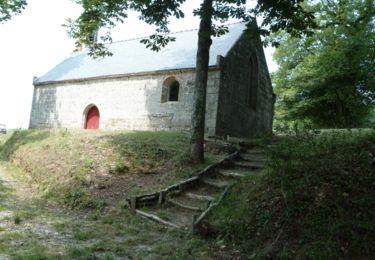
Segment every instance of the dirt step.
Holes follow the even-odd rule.
[[[259,169],[252,169],[241,167],[237,167],[233,166],[233,167],[219,169],[218,172],[221,176],[228,177],[228,178],[235,177],[242,177],[247,175],[251,175],[259,171]]]
[[[233,169],[224,169],[226,170],[222,169],[224,170],[219,170],[219,174],[220,174],[226,177],[230,177],[241,178],[246,176],[246,174],[241,171],[237,171]]]
[[[242,160],[247,161],[264,162],[266,162],[268,160],[267,156],[263,155],[253,155],[245,154],[241,154],[240,157]]]
[[[197,211],[202,211],[203,209],[199,207],[192,206],[188,204],[184,204],[179,202],[176,200],[172,199],[168,199],[167,202],[174,206],[189,210],[195,211],[199,212]]]
[[[254,169],[259,169],[264,168],[265,164],[264,162],[260,162],[244,161],[234,161],[234,166],[243,168]]]
[[[226,187],[230,185],[230,182],[226,180],[215,178],[203,178],[202,181],[205,184],[212,186],[216,188],[220,188],[221,189]]]
[[[201,181],[202,182],[197,183],[197,185],[191,187],[185,192],[189,192],[197,194],[205,195],[213,197],[216,197],[220,195],[221,191],[222,190],[215,187],[205,183]],[[208,175],[207,178],[209,178]]]
[[[198,208],[203,211],[205,209],[208,207],[209,202],[196,199],[188,197],[185,192],[179,196],[171,197],[170,200],[172,200],[180,204],[189,206],[190,207],[194,208]]]
[[[242,154],[247,155],[264,155],[266,154],[266,150],[257,148],[253,148],[255,149],[249,149],[243,152],[241,152],[241,156]]]
[[[148,218],[162,224],[174,228],[179,228],[188,226],[190,227],[193,222],[194,216],[201,213],[179,207],[167,203],[160,206],[155,206],[147,209],[143,209],[143,212],[150,215],[155,218]]]
[[[186,192],[185,195],[190,198],[192,199],[196,199],[198,200],[211,202],[215,200],[216,199],[212,196],[208,195],[204,195],[191,192]]]

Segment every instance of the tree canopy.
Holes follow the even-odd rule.
[[[96,56],[111,55],[105,49],[104,43],[112,41],[110,29],[114,27],[119,23],[123,23],[127,17],[128,11],[136,11],[139,15],[139,19],[150,25],[155,25],[157,29],[153,35],[142,41],[148,47],[153,50],[157,51],[166,46],[169,41],[174,41],[173,37],[168,36],[169,30],[168,26],[172,17],[182,19],[185,15],[181,7],[183,3],[192,1],[186,0],[154,0],[150,1],[138,0],[124,1],[126,0],[105,0],[101,1],[93,0],[77,0],[75,1],[83,7],[83,13],[75,20],[69,19],[67,25],[70,35],[76,39],[76,43],[78,47],[85,46],[89,48],[91,55]],[[243,21],[248,22],[253,20],[256,15],[263,18],[259,33],[263,35],[267,35],[271,32],[275,32],[281,29],[295,36],[306,33],[313,24],[313,13],[307,11],[302,8],[303,0],[280,1],[264,0],[258,0],[256,6],[246,10],[246,0],[212,0],[212,6],[213,10],[211,19],[218,23],[212,23],[210,33],[213,36],[220,36],[226,32],[225,26],[220,26],[231,18],[236,18]],[[105,33],[101,34],[100,42],[92,42],[92,36],[99,28],[106,29]],[[202,17],[205,8],[202,1],[201,7],[193,11],[196,16]]]
[[[276,51],[274,57],[280,67],[278,71],[274,76],[278,98],[277,107],[277,118],[285,121],[306,120],[318,127],[359,127],[373,107],[375,99],[375,25],[375,4],[373,0],[323,0],[306,8],[316,13],[316,22],[318,26],[313,35],[301,38],[292,37],[282,33],[275,36],[281,39],[281,46]]]
[[[0,23],[4,22],[11,19],[13,15],[17,15],[21,13],[21,12],[25,7],[27,5],[26,0],[0,0]]]

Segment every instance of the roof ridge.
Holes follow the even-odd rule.
[[[113,41],[110,43],[109,42],[110,46],[112,44],[125,42],[144,39],[152,35],[148,35],[146,36],[138,37],[126,39],[123,40]],[[200,28],[197,28],[193,29],[189,29],[178,31],[171,32],[164,34],[166,35],[170,35],[182,33],[194,31],[198,31],[199,29]],[[237,24],[244,23],[246,22],[240,21],[238,22],[233,22],[225,24],[222,25],[232,25]]]

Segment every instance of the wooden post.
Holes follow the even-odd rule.
[[[131,212],[135,213],[136,211],[136,197],[131,197],[130,200],[130,206]]]
[[[159,204],[163,204],[165,200],[165,194],[163,190],[162,189],[159,193],[158,205]]]
[[[198,216],[199,215],[195,214],[193,215],[192,228],[192,234],[194,235],[198,233],[196,229],[196,223]]]

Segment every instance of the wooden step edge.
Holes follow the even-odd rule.
[[[202,209],[201,208],[188,205],[180,203],[174,200],[170,199],[168,199],[167,202],[175,206],[190,210],[195,211],[202,211]]]
[[[240,167],[254,169],[260,169],[265,167],[265,164],[261,163],[261,164],[254,162],[243,161],[245,162],[237,161],[235,161],[234,164],[235,166]]]
[[[219,171],[219,175],[220,174],[223,176],[227,177],[231,177],[240,178],[245,177],[245,174],[234,172],[227,172]]]
[[[204,178],[203,180],[202,178],[202,182],[205,184],[212,186],[216,188],[225,188],[231,184],[226,182],[225,183],[223,182],[216,182],[215,180],[209,179]]]
[[[264,163],[268,161],[268,158],[264,157],[266,158],[259,158],[251,156],[240,156],[241,160],[246,161],[250,161],[255,162]]]
[[[268,153],[264,150],[247,150],[242,152],[239,154],[244,154],[249,156],[253,155],[251,156],[260,155],[265,155]]]
[[[212,196],[204,195],[196,194],[189,192],[185,193],[185,194],[188,198],[195,199],[203,201],[207,201],[211,202],[215,200]]]
[[[136,209],[136,211],[135,212],[141,216],[154,221],[169,227],[176,228],[181,228],[178,225],[168,221],[162,219],[156,215],[154,214],[147,213],[143,211]]]

